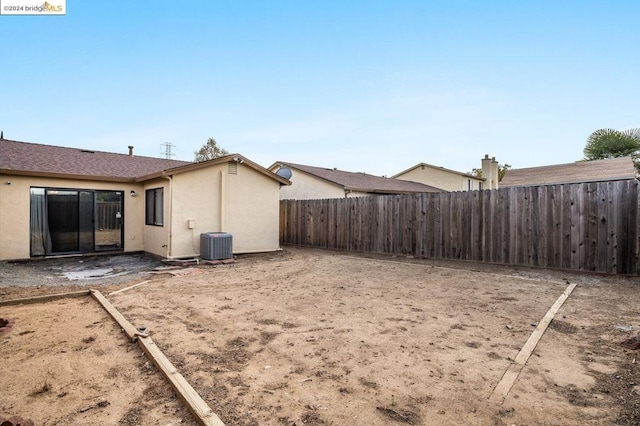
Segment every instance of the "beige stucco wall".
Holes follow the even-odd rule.
[[[233,237],[233,253],[240,253],[279,250],[279,182],[243,164],[237,164],[237,174],[228,174],[229,164],[225,163],[180,174],[173,176],[173,200],[171,208],[171,248],[170,257],[191,257],[199,254],[200,234],[206,232],[230,232]],[[189,230],[189,220],[193,220],[194,228]]]
[[[290,180],[293,183],[289,186],[283,186],[280,190],[280,199],[320,199],[345,198],[345,193],[344,188],[295,169],[291,169],[292,173]],[[270,170],[275,172],[280,168],[276,166]]]
[[[66,189],[115,190],[124,191],[124,251],[144,251],[163,257],[187,257],[199,255],[200,232],[228,232],[232,234],[234,253],[279,250],[279,209],[280,183],[248,166],[238,163],[237,174],[229,174],[229,164],[225,163],[174,175],[169,178],[159,178],[141,183],[112,183],[92,181],[0,175],[0,260],[25,259],[30,257],[30,186]],[[145,189],[164,188],[164,226],[145,225]],[[138,194],[134,198],[129,194],[132,189]],[[189,220],[193,220],[194,228],[189,229]]]
[[[30,187],[38,187],[68,189],[106,190],[124,191],[124,251],[143,251],[144,243],[143,229],[144,221],[144,205],[143,186],[135,183],[113,183],[94,181],[31,177],[0,174],[0,260],[25,259],[30,257]],[[142,196],[130,197],[131,189]],[[10,180],[11,184],[7,184]]]
[[[434,168],[426,166],[419,166],[401,175],[396,176],[397,179],[412,181],[421,183],[448,191],[465,191],[469,190],[468,185],[468,180],[472,180],[472,190],[480,190],[479,183],[484,181],[483,180],[451,172],[447,170]]]
[[[168,257],[186,257],[199,255],[199,241],[200,233],[207,232],[220,232],[220,171],[227,168],[227,163],[175,175],[173,181],[171,215],[171,251]],[[188,229],[188,220],[194,220],[194,229]]]
[[[234,253],[240,253],[279,250],[279,235],[280,189],[288,186],[280,186],[279,182],[243,165],[239,165],[237,175],[230,174],[226,175],[226,207],[224,219],[225,227],[224,231],[232,233],[233,237]]]
[[[171,217],[171,206],[170,202],[171,198],[169,179],[162,178],[144,182],[144,189],[138,198],[142,203],[143,207],[142,214],[140,218],[140,222],[144,229],[144,250],[149,253],[165,258],[169,256],[169,233]],[[156,189],[163,188],[164,214],[164,222],[163,226],[150,225],[146,225],[145,209],[146,197],[145,191],[151,189]]]

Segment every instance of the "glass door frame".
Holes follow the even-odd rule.
[[[124,251],[124,237],[125,227],[124,222],[125,214],[124,210],[125,206],[125,190],[112,190],[67,188],[36,186],[30,186],[30,196],[32,207],[30,214],[30,256],[57,256],[71,254],[93,253],[115,251]],[[49,225],[49,193],[55,191],[76,193],[77,223],[73,225],[76,229],[77,250],[69,251],[60,251],[54,252]],[[98,223],[97,194],[102,193],[119,193],[120,208],[115,219],[120,228],[119,237],[119,243],[117,248],[111,247],[100,249],[96,242],[96,235]],[[44,235],[42,235],[43,254],[34,249],[34,220],[43,221],[43,226],[38,227]],[[38,189],[44,191],[42,210],[38,210],[38,217],[34,218],[33,201]],[[91,208],[90,223],[86,214],[86,205],[82,205],[82,196],[91,195]],[[87,235],[82,236],[83,229],[87,233],[87,224],[91,224],[91,248],[88,247],[89,239]],[[85,216],[81,216],[85,208]]]

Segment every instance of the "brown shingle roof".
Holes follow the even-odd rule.
[[[19,172],[23,174],[38,174],[65,175],[85,177],[129,179],[147,175],[165,170],[190,164],[190,162],[141,156],[80,149],[14,141],[10,140],[0,139],[0,171],[9,172]]]
[[[564,164],[509,170],[499,184],[499,187],[545,185],[567,183],[573,183],[594,182],[616,180],[623,180],[635,178],[635,169],[633,161],[630,156],[610,159],[579,162]]]
[[[284,166],[297,169],[309,174],[343,187],[347,190],[375,193],[409,193],[432,192],[442,192],[442,190],[431,186],[415,182],[383,177],[362,173],[349,172],[335,169],[330,169],[283,162],[276,163]]]

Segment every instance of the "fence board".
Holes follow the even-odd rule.
[[[561,228],[562,232],[561,243],[561,268],[566,269],[571,269],[571,206],[570,202],[571,196],[569,185],[561,185],[561,192],[562,196],[561,201],[562,208],[561,217]]]
[[[510,237],[510,228],[509,195],[509,189],[501,190],[499,192],[500,201],[499,199],[499,212],[498,216],[500,217],[500,237],[499,246],[501,247],[500,252],[500,263],[510,263],[509,241]]]
[[[530,201],[531,205],[530,212],[530,233],[531,242],[530,253],[530,265],[535,266],[540,266],[539,256],[540,244],[540,210],[539,187],[530,188]]]
[[[452,193],[447,193],[440,199],[441,203],[441,219],[442,229],[441,233],[442,239],[442,253],[441,257],[448,259],[454,258],[451,252],[451,237],[450,230],[452,226],[452,221],[450,212],[451,208],[451,201]]]
[[[442,231],[443,233],[442,224],[442,205],[444,202],[443,197],[439,196],[434,196],[434,194],[430,194],[433,211],[434,224],[433,227],[434,231],[433,238],[433,258],[439,259],[443,257],[443,247],[442,240],[443,242]]]
[[[597,186],[594,182],[587,184],[587,192],[585,197],[586,227],[586,233],[584,241],[584,246],[586,251],[585,256],[586,260],[584,266],[585,270],[593,271],[597,270],[596,262],[597,244],[597,228],[598,222],[597,207],[598,203],[597,196]]]
[[[483,228],[480,236],[481,240],[481,244],[480,249],[484,260],[491,262],[493,259],[493,238],[489,237],[493,231],[492,212],[492,196],[496,191],[485,190],[481,191],[483,195],[482,202],[482,214]]]
[[[578,269],[583,270],[586,260],[586,247],[585,247],[587,223],[587,215],[585,201],[585,196],[587,184],[581,184],[577,186],[579,211],[578,218],[579,223],[578,228],[579,235],[578,250]]]
[[[580,185],[566,185],[569,193],[570,215],[569,213],[570,229],[570,268],[575,270],[580,269],[580,252],[579,248],[580,244],[580,208],[579,195],[581,190]]]
[[[538,217],[537,222],[538,226],[537,230],[538,238],[538,248],[537,250],[538,260],[535,266],[546,267],[548,262],[547,259],[548,254],[547,250],[548,228],[548,223],[546,219],[547,205],[546,191],[544,187],[537,187],[536,189],[538,200],[538,208],[537,213]]]
[[[435,232],[436,224],[436,211],[434,202],[435,198],[430,194],[426,193],[422,195],[424,202],[424,207],[426,214],[424,218],[423,228],[424,230],[424,248],[423,257],[433,258],[436,257],[434,247],[436,230]]]
[[[629,220],[627,239],[630,246],[628,252],[630,258],[628,274],[639,274],[640,270],[638,270],[638,261],[640,246],[638,239],[640,235],[640,220],[638,220],[638,215],[640,211],[638,204],[640,200],[638,196],[638,188],[639,186],[637,180],[629,181],[629,212],[628,216]]]
[[[420,257],[424,257],[425,247],[424,245],[425,241],[424,237],[426,229],[426,221],[425,198],[424,194],[416,194],[416,218],[415,241],[416,247],[414,253],[415,256]]]
[[[607,189],[606,185],[598,185],[597,190],[597,199],[598,229],[597,260],[597,270],[602,271],[607,271],[607,257],[609,240],[608,235],[608,216]]]
[[[547,202],[546,220],[547,226],[547,265],[550,267],[559,267],[559,249],[558,244],[559,224],[557,216],[558,201],[557,198],[557,186],[549,186],[545,187]]]
[[[508,204],[509,220],[508,228],[509,244],[509,263],[514,264],[518,264],[517,254],[517,246],[519,233],[518,224],[518,206],[517,197],[518,188],[508,188],[509,192]]]
[[[532,239],[531,232],[532,234],[531,225],[531,187],[524,187],[522,196],[523,204],[521,216],[522,224],[522,240],[519,245],[521,248],[521,264],[527,265],[531,265],[531,251]]]
[[[470,201],[472,213],[471,231],[472,243],[470,259],[484,261],[483,239],[484,225],[483,217],[484,207],[484,191],[472,191],[473,197]]]
[[[607,272],[615,271],[614,264],[615,266],[615,251],[617,236],[616,228],[617,224],[617,218],[616,214],[617,208],[617,203],[614,202],[615,186],[614,182],[609,182],[607,185],[607,213],[608,217],[607,224],[607,235],[608,239],[607,254]]]

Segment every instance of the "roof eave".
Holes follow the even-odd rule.
[[[84,175],[61,173],[48,172],[25,170],[4,169],[0,169],[0,174],[23,176],[28,176],[53,178],[96,181],[115,182],[136,182],[136,178],[131,177],[99,176],[100,175]]]
[[[200,162],[193,163],[142,176],[135,178],[135,182],[142,182],[162,177],[184,173],[212,166],[239,160],[238,162],[242,163],[266,176],[275,180],[284,185],[291,185],[291,182],[266,169],[254,162],[239,154],[231,154],[226,156]]]

